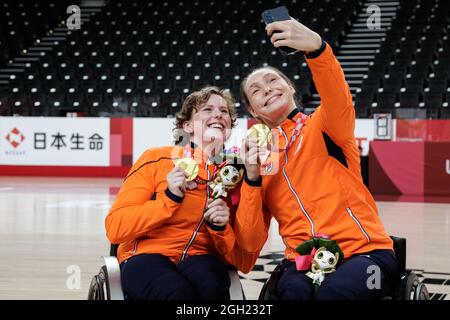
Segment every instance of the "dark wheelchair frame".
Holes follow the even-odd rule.
[[[383,298],[383,300],[430,300],[429,294],[425,284],[420,281],[416,273],[413,271],[406,269],[406,239],[393,236],[391,236],[394,246],[395,255],[398,261],[400,273],[400,277],[394,291],[391,295]],[[282,274],[281,265],[280,263],[274,270],[271,275],[266,281],[261,290],[258,300],[279,300],[279,298],[276,290],[278,282]]]
[[[105,264],[100,269],[97,275],[94,276],[91,281],[88,293],[88,300],[124,300],[124,295],[121,283],[120,270],[120,266],[117,257],[118,244],[111,244],[110,251],[110,256],[106,256],[102,257]],[[237,270],[235,267],[230,266],[228,270],[230,281],[230,300],[244,300],[245,298],[244,293]]]

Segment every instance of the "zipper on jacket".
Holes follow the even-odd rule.
[[[355,221],[359,228],[366,238],[368,243],[370,242],[370,238],[366,231],[364,229],[361,223],[360,222],[353,213],[351,209],[350,208],[346,208],[347,211],[351,218]]]
[[[190,247],[194,241],[197,234],[204,221],[204,216],[202,213],[202,218],[196,228],[193,234],[185,247],[181,256],[179,262],[182,262],[185,258]],[[209,194],[209,186],[210,185],[206,184],[206,201],[203,210],[203,214],[208,204]],[[207,172],[207,179],[209,182],[210,176],[210,172],[208,168],[209,160],[208,160],[205,165],[205,169]]]
[[[139,240],[136,240],[134,247],[135,248],[131,251],[129,253],[133,255],[137,252],[137,248],[138,246]]]
[[[315,235],[314,224],[313,220],[312,219],[307,212],[302,203],[298,195],[292,185],[287,175],[285,170],[287,163],[288,165],[288,160],[287,151],[285,147],[284,151],[286,163],[285,164],[282,168],[282,171],[284,176],[291,191],[294,195],[300,207],[304,214],[307,218],[308,219],[311,226],[311,235],[313,236]],[[288,141],[287,136],[283,129],[280,127],[286,142],[286,145],[288,145]]]

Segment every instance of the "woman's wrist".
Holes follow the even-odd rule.
[[[248,185],[253,186],[261,186],[262,182],[262,179],[260,175],[259,174],[256,176],[252,176],[246,175],[245,177],[245,181]]]

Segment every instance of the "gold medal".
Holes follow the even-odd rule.
[[[179,167],[180,168],[188,174],[188,176],[186,179],[187,181],[191,181],[195,179],[197,177],[199,169],[197,163],[194,159],[190,158],[183,158],[175,161],[175,166]]]
[[[270,131],[269,127],[263,124],[256,124],[252,126],[252,127],[248,129],[247,133],[247,137],[256,137],[258,142],[257,142],[259,147],[265,148],[271,142],[272,136],[271,129]]]

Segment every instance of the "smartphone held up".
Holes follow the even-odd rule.
[[[291,18],[287,9],[285,6],[281,6],[276,8],[265,10],[262,14],[263,21],[264,21],[266,25],[267,25],[276,21],[283,21],[290,20]],[[285,46],[281,47],[279,47],[280,52],[284,55],[290,55],[294,54],[298,52],[296,49]],[[277,32],[279,31],[275,31],[273,32]]]

